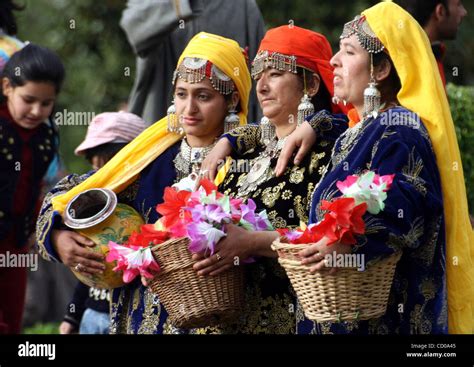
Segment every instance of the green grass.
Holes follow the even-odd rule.
[[[46,323],[44,324],[35,324],[34,326],[26,328],[23,330],[23,334],[59,334],[59,327],[60,323]]]

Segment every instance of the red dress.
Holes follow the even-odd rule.
[[[8,222],[8,230],[3,232],[0,237],[0,255],[5,259],[4,265],[9,263],[5,260],[14,256],[28,253],[26,242],[28,235],[25,231],[26,227],[20,224],[20,218],[35,218],[37,205],[32,205],[32,200],[37,204],[39,188],[41,184],[39,177],[44,175],[45,167],[49,165],[51,154],[44,158],[40,170],[37,163],[36,152],[33,147],[38,138],[38,134],[48,134],[48,129],[41,125],[34,129],[25,129],[15,123],[4,103],[0,108],[0,119],[2,123],[0,134],[0,141],[7,139],[2,146],[9,147],[10,143],[12,147],[11,152],[17,152],[12,155],[3,148],[0,154],[7,155],[3,159],[19,163],[20,170],[13,190],[2,192],[2,201],[7,201],[8,196],[14,194],[11,209],[7,212],[3,207],[0,216],[5,220],[6,215],[17,219]],[[0,262],[0,333],[20,333],[24,306],[27,277],[27,267],[13,267],[3,266]],[[2,167],[1,175],[14,179],[11,171],[4,172]],[[19,143],[20,149],[12,148]],[[31,233],[31,226],[27,231]],[[23,233],[22,237],[18,233]]]

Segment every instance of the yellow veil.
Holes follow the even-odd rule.
[[[134,181],[139,173],[162,153],[182,138],[181,134],[167,133],[167,119],[165,117],[149,127],[127,145],[99,170],[83,182],[66,193],[53,198],[52,203],[54,210],[62,214],[68,202],[77,194],[91,188],[109,188],[118,194]],[[193,37],[181,55],[177,65],[179,65],[184,57],[196,57],[205,59],[210,61],[233,80],[239,93],[241,110],[239,114],[241,124],[247,124],[248,103],[251,86],[251,80],[246,60],[238,43],[233,40],[212,34],[201,32]],[[219,172],[217,180],[222,179],[225,173]]]
[[[401,105],[419,115],[428,130],[435,152],[442,185],[446,226],[447,258],[448,323],[450,333],[474,333],[474,234],[469,220],[466,194],[462,164],[454,126],[445,91],[427,35],[411,15],[399,6],[391,2],[382,2],[363,12],[371,28],[387,49],[394,64],[402,85],[397,97]]]

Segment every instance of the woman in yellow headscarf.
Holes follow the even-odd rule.
[[[244,53],[235,41],[211,34],[201,32],[190,41],[180,58],[174,76],[174,102],[166,117],[155,123],[125,147],[100,170],[83,176],[73,175],[64,178],[45,198],[37,224],[37,240],[43,257],[49,260],[61,261],[66,265],[86,275],[100,272],[103,268],[100,255],[87,251],[84,247],[91,244],[87,238],[62,227],[62,214],[67,204],[75,195],[92,188],[108,188],[118,194],[119,201],[131,205],[151,224],[159,218],[154,207],[163,201],[163,189],[186,177],[195,177],[200,168],[200,164],[222,133],[246,122],[246,118],[251,81]],[[168,324],[166,311],[151,292],[137,280],[128,285],[114,290],[112,297],[111,333],[166,333],[172,331],[172,325]]]
[[[366,234],[358,238],[358,243],[351,251],[365,256],[366,263],[402,250],[402,256],[396,268],[386,313],[381,318],[365,321],[330,323],[314,323],[307,320],[298,325],[298,333],[378,333],[425,334],[448,333],[473,333],[474,270],[473,265],[474,236],[469,221],[462,166],[451,115],[439,73],[425,32],[409,14],[396,4],[385,2],[372,7],[345,25],[341,36],[340,51],[333,57],[335,97],[353,104],[356,109],[349,115],[354,117],[349,128],[337,141],[332,159],[332,165],[314,193],[311,220],[316,222],[322,219],[321,202],[340,195],[336,182],[369,169],[382,175],[395,174],[384,211],[376,215],[365,214]],[[323,255],[334,252],[347,252],[347,245],[336,244],[326,247],[323,240],[300,253],[311,271],[320,271],[325,267]]]

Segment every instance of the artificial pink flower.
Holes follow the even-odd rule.
[[[221,238],[225,237],[226,235],[224,231],[215,227],[207,222],[190,223],[187,228],[189,237],[191,240],[189,247],[189,250],[194,253],[197,253],[209,249],[211,254],[214,254],[215,249],[215,245],[219,242]]]
[[[384,191],[386,191],[390,190],[395,174],[387,175],[380,176],[376,174],[373,183],[378,186],[379,186],[384,183],[386,184],[386,187]]]
[[[112,269],[117,272],[122,270],[123,274],[123,281],[128,284],[140,274],[148,278],[152,278],[153,276],[152,271],[157,273],[160,269],[159,266],[154,259],[150,247],[145,248],[138,246],[134,246],[128,247],[120,245],[110,241],[108,245],[109,247],[109,252],[106,258],[107,262],[116,261],[117,265]]]
[[[336,185],[339,190],[344,194],[352,186],[356,183],[357,183],[359,177],[355,175],[348,175],[344,181],[337,181]]]
[[[153,257],[150,246],[146,248],[141,248],[127,255],[128,264],[127,269],[131,277],[134,273],[136,277],[139,274],[147,278],[153,278],[154,275],[150,271],[157,272],[161,269]]]

